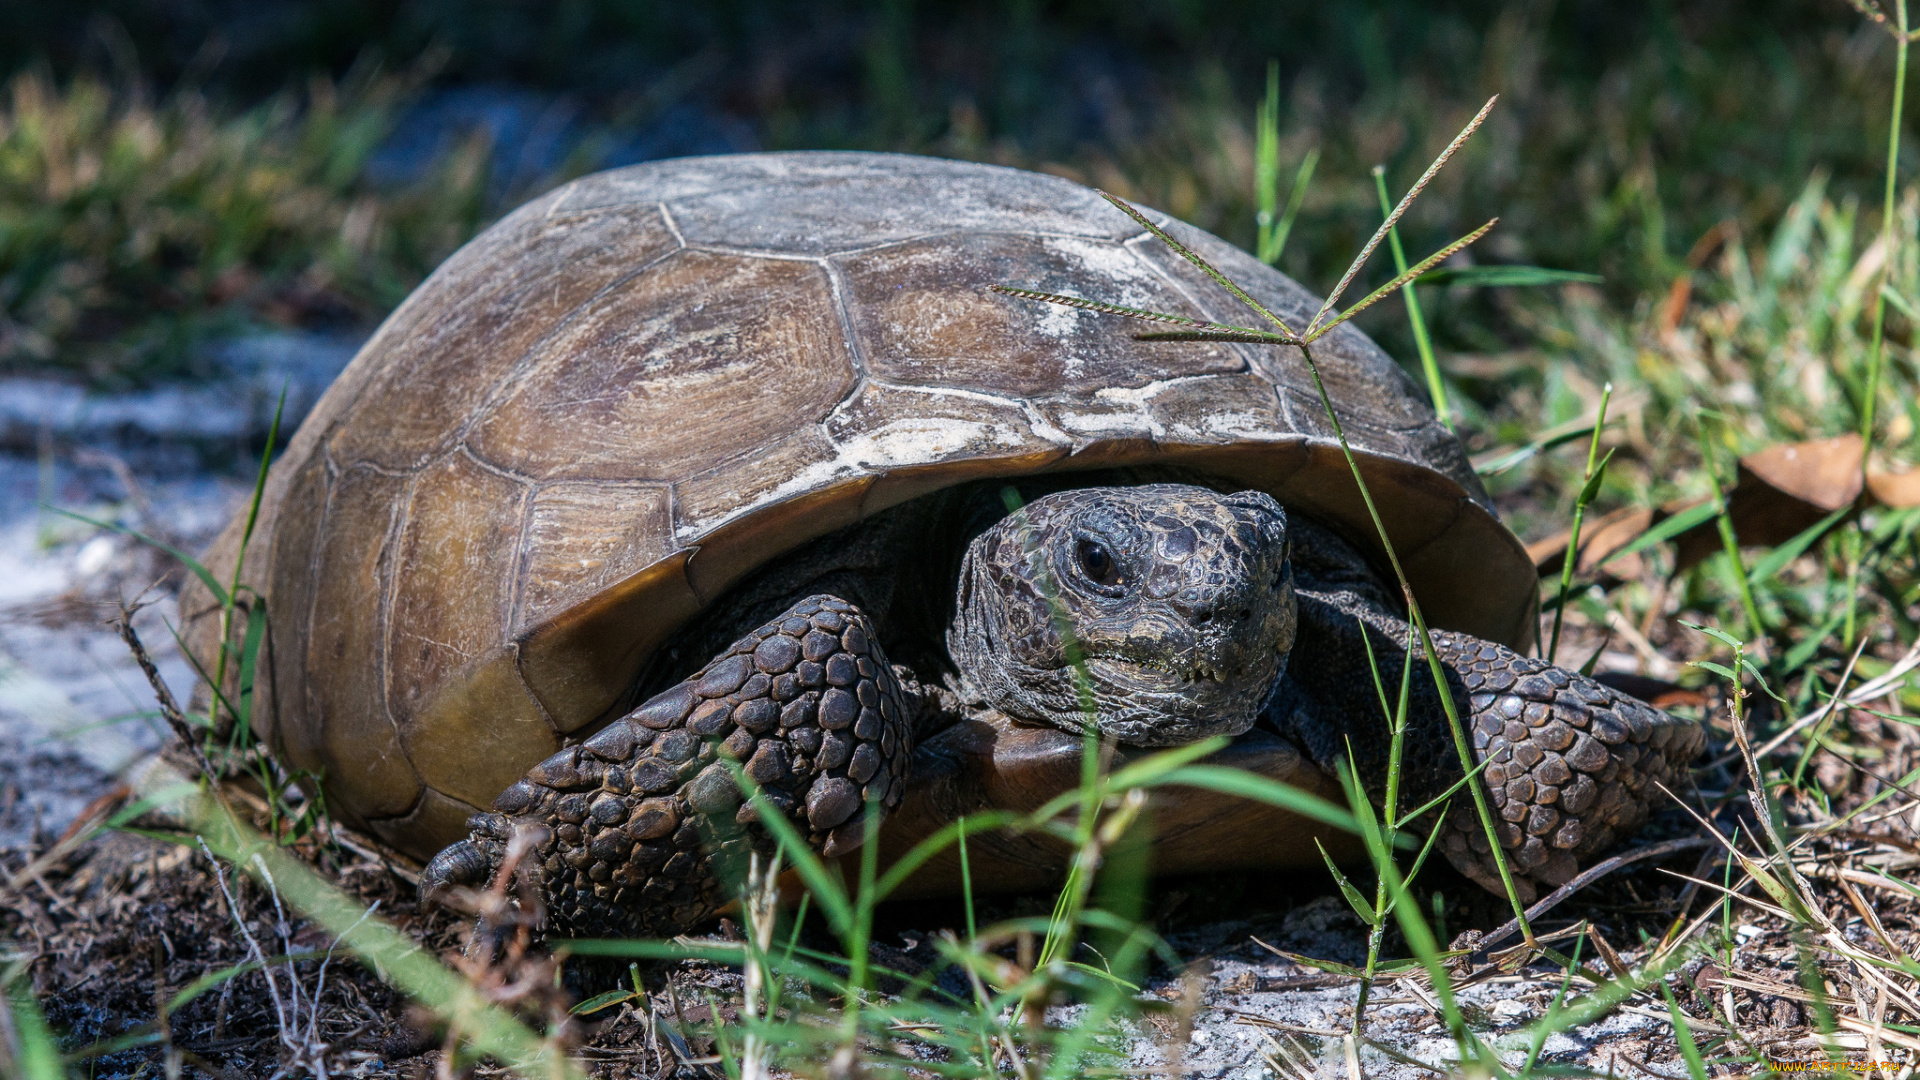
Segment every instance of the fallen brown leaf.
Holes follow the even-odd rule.
[[[1920,468],[1898,473],[1869,469],[1865,479],[1866,487],[1873,499],[1882,505],[1892,508],[1903,508],[1920,506]]]
[[[1839,437],[1770,447],[1740,458],[1736,485],[1726,496],[1734,533],[1742,546],[1772,547],[1786,542],[1831,513],[1858,501],[1864,486],[1862,439],[1855,433]],[[1722,548],[1717,524],[1709,521],[1676,536],[1676,570],[1685,570]]]

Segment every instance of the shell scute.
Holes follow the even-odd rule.
[[[333,794],[352,817],[361,820],[404,814],[418,803],[419,783],[402,750],[384,693],[385,601],[390,574],[394,505],[404,494],[407,480],[364,469],[345,472],[333,482],[313,576],[312,606],[307,614],[305,670],[333,672],[331,677],[286,683],[304,689],[299,739],[317,749],[317,760],[299,763],[326,771]],[[290,637],[287,648],[300,640]]]
[[[852,389],[854,376],[826,270],[816,263],[688,251],[635,275],[595,298],[537,348],[467,439],[480,457],[521,475],[622,480],[683,478],[731,458],[755,452],[798,426],[821,418]]]
[[[1113,317],[1078,309],[1012,301],[987,289],[992,284],[1080,295],[1133,307],[1147,307],[1198,316],[1190,300],[1122,243],[1073,237],[997,233],[938,236],[837,259],[846,276],[852,325],[873,376],[892,381],[969,389],[1021,399],[1059,392],[1083,396],[1114,387],[1137,387],[1159,379],[1240,370],[1246,362],[1229,347],[1207,343],[1144,343],[1114,331]]]
[[[488,233],[473,243],[482,249],[469,258],[464,251],[448,264],[459,273],[433,276],[421,288],[421,306],[437,313],[405,335],[375,340],[386,347],[356,359],[378,367],[361,392],[359,408],[379,411],[380,423],[353,423],[349,416],[336,429],[330,444],[335,459],[347,463],[369,462],[392,468],[414,468],[448,448],[526,353],[603,289],[673,251],[678,244],[655,209],[594,215],[565,221],[512,219],[502,223],[508,242],[496,243]],[[497,272],[504,264],[516,267],[512,275]]]

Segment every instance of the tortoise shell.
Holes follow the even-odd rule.
[[[954,161],[868,153],[785,153],[670,160],[579,179],[522,207],[452,256],[388,319],[321,400],[272,468],[244,577],[270,600],[256,726],[285,762],[320,774],[333,813],[422,858],[465,834],[464,820],[534,764],[609,719],[654,648],[743,575],[800,543],[935,489],[985,477],[1156,463],[1192,466],[1312,514],[1378,555],[1372,527],[1297,350],[1239,344],[1135,341],[1130,321],[1011,299],[986,290],[997,282],[1236,322],[1246,318],[1234,299],[1085,187],[1053,176]],[[1497,518],[1461,447],[1395,362],[1350,325],[1316,346],[1316,358],[1429,621],[1519,647],[1531,639],[1536,576],[1519,543]],[[1319,302],[1290,279],[1209,234],[1173,221],[1166,227],[1272,308],[1303,323]],[[219,625],[210,595],[193,582],[183,598],[191,647],[208,657]],[[207,565],[229,574],[243,524],[237,520],[211,548]]]

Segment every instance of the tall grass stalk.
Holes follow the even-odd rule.
[[[1452,410],[1416,290],[1416,281],[1408,280],[1401,288],[1416,346],[1435,411],[1449,431],[1454,431]],[[1383,216],[1392,214],[1392,205],[1385,182],[1385,166],[1375,165],[1372,172]],[[1397,273],[1404,275],[1408,267],[1397,228],[1389,229],[1388,238]]]
[[[1895,16],[1891,26],[1881,12],[1865,7],[1865,0],[1851,0],[1857,7],[1887,29],[1896,44],[1896,57],[1889,119],[1881,233],[1882,269],[1877,276],[1866,374],[1862,384],[1859,429],[1863,446],[1863,461],[1871,461],[1875,432],[1875,416],[1885,348],[1885,315],[1900,235],[1896,215],[1897,175],[1909,47],[1915,35],[1908,23],[1907,0],[1894,0]],[[1847,552],[1848,569],[1843,647],[1851,647],[1856,637],[1859,580],[1865,540],[1858,523],[1848,534]]]
[[[1876,408],[1884,349],[1884,325],[1887,302],[1886,285],[1895,262],[1898,234],[1895,210],[1899,153],[1909,46],[1914,36],[1908,25],[1907,0],[1894,0],[1895,22],[1889,30],[1897,46],[1887,142],[1887,158],[1882,218],[1883,267],[1874,299],[1872,328],[1861,410],[1860,433],[1867,452],[1871,453]]]
[[[1765,638],[1766,628],[1753,592],[1753,588],[1740,553],[1738,540],[1733,526],[1729,506],[1717,471],[1717,456],[1703,413],[1698,428],[1698,440],[1702,455],[1705,476],[1710,486],[1715,514],[1714,519],[1724,554],[1731,568],[1749,632],[1756,640]]]
[[[1555,663],[1560,640],[1564,613],[1571,589],[1573,572],[1578,561],[1580,536],[1585,510],[1598,494],[1611,453],[1606,460],[1598,459],[1598,451],[1613,390],[1612,382],[1608,382],[1603,388],[1601,401],[1591,437],[1582,487],[1575,500],[1566,551],[1562,560],[1561,573],[1549,644],[1546,656],[1549,663]]]
[[[1257,206],[1255,255],[1269,265],[1276,264],[1284,251],[1319,158],[1319,148],[1310,149],[1297,168],[1284,212],[1278,214],[1280,98],[1278,61],[1270,61],[1267,70],[1266,95],[1256,117],[1255,184]]]

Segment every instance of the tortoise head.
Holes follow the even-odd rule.
[[[1017,720],[1082,732],[1092,725],[1102,734],[1132,745],[1175,745],[1218,734],[1236,735],[1249,730],[1274,687],[1294,641],[1296,618],[1284,512],[1274,498],[1256,491],[1225,494],[1186,484],[1077,488],[1050,494],[1007,516],[973,540],[963,562],[955,615],[948,632],[948,649],[970,693]]]

